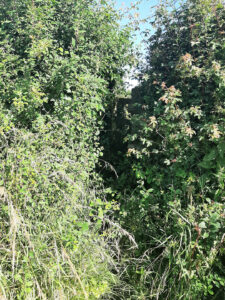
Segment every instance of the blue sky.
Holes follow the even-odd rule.
[[[143,20],[147,18],[152,15],[153,11],[154,10],[150,7],[156,6],[159,1],[160,0],[139,0],[137,6],[136,4],[137,9],[131,9],[132,4],[134,4],[138,1],[132,0],[115,0],[117,10],[121,8],[124,9],[130,8],[129,11],[134,17],[135,12],[139,14],[138,19]],[[143,23],[142,22],[139,24],[140,30],[141,31],[137,31],[137,34],[135,40],[134,38],[135,44],[140,44],[142,38],[140,33],[144,31],[146,29],[150,29],[150,27],[148,23],[147,22]],[[122,21],[123,26],[124,25],[128,23],[129,19],[124,17]]]
[[[122,25],[125,25],[129,23],[129,20],[128,15],[131,14],[134,18],[134,15],[138,13],[138,20],[143,20],[149,17],[153,14],[153,10],[151,7],[155,6],[160,0],[139,0],[137,5],[136,5],[136,9],[131,9],[132,5],[138,2],[135,0],[114,0],[116,9],[120,9],[122,8],[125,12],[128,8],[128,14],[124,14],[128,17],[124,17],[121,22]],[[138,47],[141,51],[143,55],[143,60],[145,56],[145,45],[142,41],[144,37],[140,33],[147,29],[152,31],[152,29],[148,23],[149,22],[139,22],[139,28],[140,28],[136,33],[134,39],[133,37],[134,42]],[[127,89],[130,90],[137,85],[138,85],[138,80],[134,79],[135,73],[135,69],[131,69],[133,70],[128,71],[127,75],[124,80],[128,83]]]

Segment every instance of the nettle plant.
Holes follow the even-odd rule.
[[[117,21],[119,17],[112,7],[104,1],[87,0],[83,1],[33,0],[24,1],[0,1],[0,76],[0,138],[1,142],[0,159],[0,226],[1,230],[0,245],[0,299],[97,299],[105,295],[110,298],[111,287],[118,281],[113,260],[115,254],[114,239],[117,235],[115,228],[109,225],[105,231],[103,225],[113,210],[118,209],[118,205],[106,202],[100,178],[96,175],[95,168],[102,150],[99,144],[99,136],[103,118],[114,97],[114,88],[121,83],[124,68],[130,56],[129,30],[120,30]]]
[[[154,299],[190,299],[220,297],[224,291],[225,278],[224,261],[225,192],[224,188],[225,172],[225,125],[224,90],[225,86],[224,51],[224,10],[224,6],[216,2],[189,1],[175,11],[160,8],[156,14],[156,32],[150,40],[149,67],[145,76],[146,80],[139,88],[143,94],[142,105],[142,112],[131,116],[132,129],[126,140],[129,144],[127,156],[132,161],[132,172],[136,178],[137,186],[130,201],[125,202],[121,210],[129,211],[123,222],[132,229],[145,255],[149,254],[149,265],[147,260],[142,278],[150,290],[145,291],[145,296]],[[135,224],[131,221],[135,217]]]

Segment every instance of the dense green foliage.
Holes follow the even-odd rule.
[[[121,99],[123,71],[133,60],[129,29],[121,29],[118,24],[120,16],[106,1],[90,0],[0,0],[0,143],[0,300],[28,299],[117,299],[121,300],[176,299],[192,300],[201,299],[222,299],[225,294],[225,232],[225,108],[224,104],[225,86],[225,9],[219,0],[189,0],[175,8],[167,7],[166,2],[158,7],[153,21],[154,33],[147,38],[148,53],[145,66],[140,69],[141,84],[133,90],[131,98]]]
[[[120,16],[104,1],[87,0],[77,1],[40,0],[8,1],[1,0],[0,5],[0,90],[0,137],[1,141],[0,162],[1,197],[0,206],[0,258],[1,262],[0,277],[0,299],[96,299],[105,294],[109,300],[111,288],[117,281],[114,242],[119,226],[115,229],[111,226],[104,230],[103,223],[118,206],[105,202],[105,193],[95,170],[96,163],[101,155],[101,148],[98,141],[104,112],[110,110],[115,97],[114,90],[120,83],[123,73],[123,67],[127,62],[130,50],[127,30],[121,31],[117,22]]]
[[[119,179],[110,183],[113,187],[121,204],[120,220],[122,225],[134,235],[139,247],[133,254],[133,260],[127,273],[127,279],[137,291],[126,295],[126,299],[220,299],[224,298],[225,272],[225,250],[224,246],[225,210],[225,141],[224,137],[225,127],[225,109],[224,105],[225,85],[225,7],[218,1],[188,1],[175,10],[162,5],[156,12],[154,22],[155,32],[147,41],[148,50],[147,67],[141,70],[142,83],[133,92],[128,117],[131,128],[124,139],[128,151],[117,165]],[[121,158],[121,152],[114,159]],[[124,253],[129,257],[125,246]]]

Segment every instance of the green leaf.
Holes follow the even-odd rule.
[[[207,228],[207,227],[204,221],[203,221],[199,223],[199,227],[203,229],[206,228]]]
[[[89,230],[89,223],[87,222],[78,222],[77,224],[81,229],[81,231],[85,232]]]
[[[187,175],[185,171],[186,170],[180,169],[179,168],[176,172],[176,176],[178,177],[185,178]]]

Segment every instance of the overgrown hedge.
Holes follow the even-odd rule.
[[[129,30],[120,30],[118,23],[119,16],[107,2],[91,0],[74,1],[42,0],[7,1],[1,0],[0,5],[0,136],[1,143],[0,158],[0,258],[1,262],[0,275],[0,299],[97,299],[106,295],[107,300],[112,296],[111,289],[118,281],[115,241],[119,233],[118,226],[104,225],[117,205],[106,201],[101,181],[95,171],[96,163],[101,155],[102,150],[99,144],[99,136],[105,111],[109,114],[114,97],[114,89],[121,84],[123,68],[130,56]]]
[[[134,234],[139,248],[130,255],[124,243],[124,256],[130,261],[126,276],[127,280],[136,291],[126,293],[126,299],[222,299],[224,295],[225,275],[224,271],[225,239],[224,231],[225,225],[225,137],[225,108],[224,104],[225,82],[225,9],[221,1],[187,1],[173,7],[166,2],[159,5],[151,24],[154,28],[154,33],[147,37],[147,64],[140,71],[141,84],[134,90],[127,116],[130,128],[124,140],[127,146],[121,163],[121,152],[114,156],[115,166],[120,178],[108,181],[121,204],[121,209],[119,218],[122,226]]]

